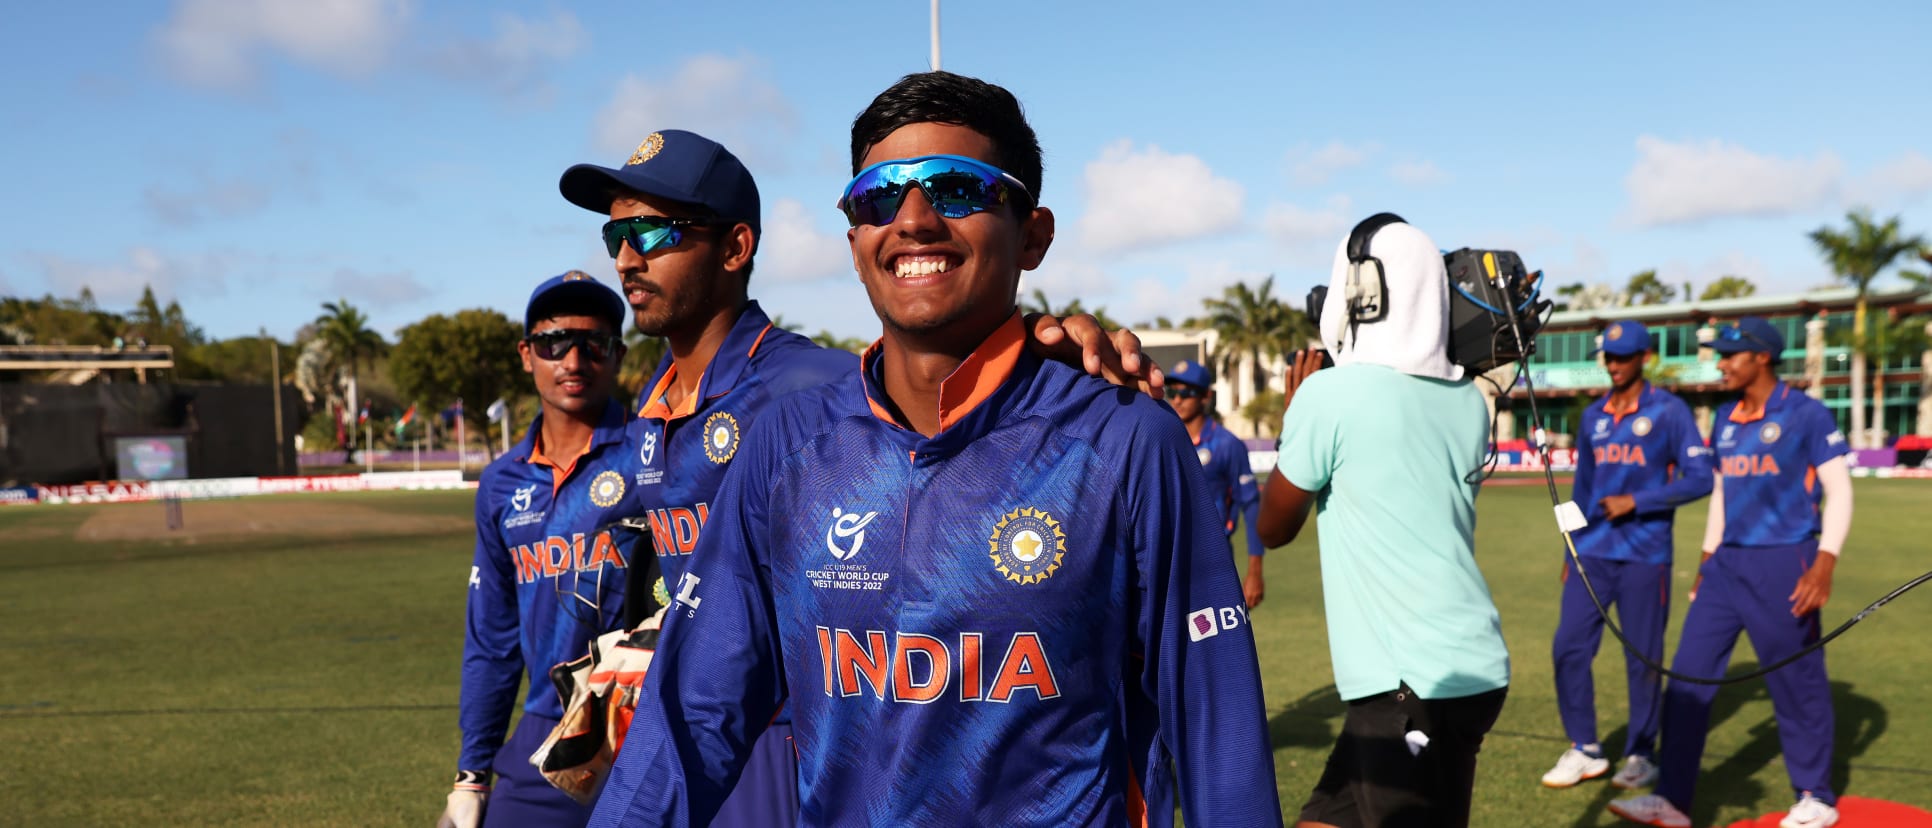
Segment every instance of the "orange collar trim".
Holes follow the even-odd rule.
[[[1743,408],[1744,400],[1740,399],[1739,404],[1733,407],[1727,419],[1733,423],[1748,423],[1761,421],[1764,417],[1772,399],[1782,400],[1789,390],[1789,386],[1780,383],[1774,395],[1767,398],[1765,405],[1750,413],[1746,413]]]
[[[570,475],[579,461],[588,453],[596,438],[594,430],[589,436],[582,447],[568,456],[567,460],[561,464],[544,454],[542,436],[540,428],[533,434],[531,452],[525,462],[548,467],[553,471],[553,495]]]
[[[668,390],[677,377],[677,370],[674,364],[667,369],[665,374],[646,396],[646,404],[640,409],[639,417],[668,421],[690,416],[696,411],[700,394],[697,389],[683,399],[675,409],[666,405],[664,399]],[[703,373],[699,377],[699,389],[702,389]]]
[[[1016,312],[983,342],[941,383],[939,397],[940,427],[942,431],[956,424],[972,410],[991,396],[1012,374],[1019,361],[1025,339],[1021,316]]]

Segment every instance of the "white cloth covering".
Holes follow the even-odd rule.
[[[1387,317],[1378,322],[1349,326],[1347,319],[1347,283],[1349,267],[1346,238],[1336,252],[1329,290],[1320,319],[1321,337],[1338,366],[1359,363],[1381,365],[1415,376],[1452,381],[1464,378],[1464,369],[1451,363],[1447,355],[1449,283],[1441,251],[1427,235],[1410,225],[1397,223],[1382,227],[1372,238],[1367,252],[1382,262],[1386,279]]]

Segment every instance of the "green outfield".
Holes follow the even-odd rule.
[[[168,532],[159,505],[0,507],[0,761],[0,823],[24,825],[431,825],[441,808],[456,750],[455,704],[464,592],[470,559],[469,492],[297,496],[186,504],[184,530]],[[1557,606],[1559,551],[1542,486],[1491,486],[1480,498],[1479,557],[1501,610],[1515,676],[1505,712],[1482,753],[1475,825],[1618,825],[1602,808],[1614,791],[1601,781],[1562,791],[1544,790],[1537,781],[1565,745],[1555,718],[1548,651]],[[1932,680],[1932,586],[1883,609],[1829,649],[1838,718],[1837,776],[1842,792],[1932,807],[1932,711],[1921,703]],[[1314,546],[1306,540],[1269,556],[1267,601],[1255,613],[1281,797],[1292,813],[1316,778],[1343,711],[1331,685]],[[1833,626],[1885,591],[1932,566],[1932,483],[1860,480],[1854,528],[1825,619]],[[1723,824],[1790,805],[1769,700],[1761,684],[1746,684],[1720,694],[1694,819],[1698,825]],[[1621,744],[1621,657],[1607,646],[1597,660],[1604,742]],[[1677,618],[1695,559],[1701,514],[1678,527]],[[1738,672],[1756,665],[1746,646],[1733,663]]]

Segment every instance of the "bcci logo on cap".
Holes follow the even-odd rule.
[[[739,443],[739,428],[734,416],[725,412],[716,412],[707,419],[704,428],[704,449],[707,457],[717,464],[723,464],[729,461],[735,453]]]
[[[664,145],[664,137],[659,133],[653,132],[643,140],[630,158],[626,161],[626,166],[641,164],[656,156],[662,149]]]
[[[598,474],[591,483],[589,495],[592,502],[598,507],[607,508],[616,504],[624,494],[625,486],[622,476],[614,471],[607,470]]]
[[[1045,511],[1026,507],[1007,513],[998,523],[990,540],[991,558],[996,570],[1008,580],[1023,585],[1038,583],[1053,575],[1063,562],[1065,550],[1065,535],[1059,522]]]
[[[1612,326],[1606,333],[1606,337],[1612,341],[1618,340],[1622,337],[1624,332],[1622,326]]]

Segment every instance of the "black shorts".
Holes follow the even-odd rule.
[[[1405,684],[1393,691],[1350,701],[1342,732],[1309,801],[1304,806],[1298,819],[1349,828],[1467,826],[1477,757],[1484,736],[1500,715],[1507,687],[1472,696],[1446,699],[1419,699]],[[1408,734],[1417,730],[1429,738],[1426,747],[1412,752]]]

